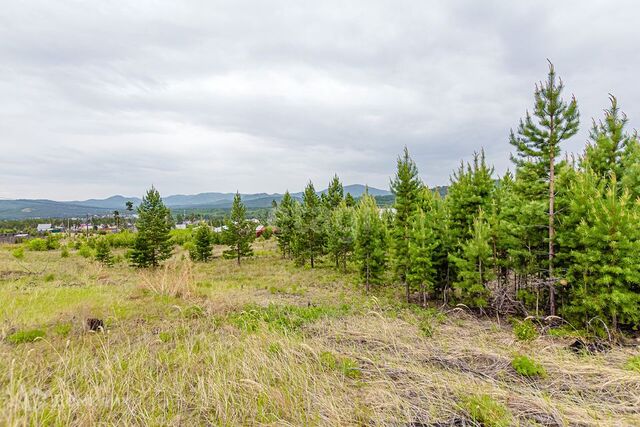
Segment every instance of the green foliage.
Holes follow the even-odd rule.
[[[44,276],[44,282],[47,283],[51,282],[55,280],[55,275],[53,273],[49,273]]]
[[[335,307],[331,306],[316,306],[304,307],[289,305],[281,305],[271,304],[267,307],[255,305],[249,305],[243,311],[232,313],[229,317],[230,323],[243,330],[250,333],[255,332],[262,327],[283,332],[299,332],[304,325],[326,317],[337,317],[348,314],[349,308],[347,305]]]
[[[327,208],[331,210],[336,209],[340,205],[343,200],[344,195],[344,191],[343,186],[339,178],[336,173],[332,179],[328,187],[325,199]]]
[[[635,372],[640,373],[640,355],[638,355],[632,357],[628,359],[624,366],[626,370],[635,371]]]
[[[304,262],[308,259],[312,268],[314,267],[316,259],[323,254],[324,246],[326,238],[325,229],[326,215],[324,211],[325,207],[320,202],[320,200],[315,191],[313,184],[309,182],[303,194],[303,202],[300,210],[300,214],[296,219],[296,230],[295,239],[297,240],[294,245],[297,257]]]
[[[10,343],[15,344],[19,344],[33,342],[46,336],[46,334],[43,330],[37,329],[27,330],[17,331],[7,336],[6,340]]]
[[[436,272],[434,265],[435,250],[439,243],[434,228],[435,223],[433,218],[427,213],[420,208],[414,215],[411,220],[411,228],[409,236],[409,255],[410,259],[409,268],[407,275],[407,283],[411,286],[418,287],[421,293],[423,305],[426,305],[427,293],[434,289]]]
[[[512,360],[511,364],[514,370],[519,374],[528,377],[546,377],[546,371],[542,365],[525,355],[516,355]]]
[[[167,259],[171,256],[173,243],[170,240],[170,232],[172,225],[172,218],[169,210],[164,204],[158,191],[153,186],[143,198],[141,204],[137,207],[138,217],[136,224],[138,231],[130,260],[133,265],[140,268],[145,267],[157,267],[163,261]]]
[[[24,247],[25,246],[19,246],[19,247],[13,250],[12,252],[12,256],[17,259],[19,260],[23,260],[25,258]]]
[[[28,240],[27,245],[28,249],[31,251],[44,251],[48,250],[47,247],[47,241],[41,238],[35,238],[33,239]]]
[[[355,259],[358,264],[361,280],[364,281],[366,290],[369,291],[371,285],[381,284],[383,280],[383,276],[386,266],[386,242],[387,238],[384,224],[378,213],[378,209],[374,198],[367,194],[360,201],[355,214]]]
[[[81,245],[78,251],[78,254],[84,258],[89,258],[93,256],[93,251],[91,247],[87,244],[85,243],[86,244],[81,244]]]
[[[568,271],[569,303],[564,311],[571,317],[586,322],[596,316],[616,328],[621,324],[632,326],[640,324],[640,231],[637,226],[640,220],[639,204],[630,201],[628,191],[620,191],[616,180],[613,176],[606,187],[601,182],[588,200],[588,207],[576,230],[578,245],[572,252],[573,262]]]
[[[362,376],[362,372],[356,361],[348,357],[343,357],[337,356],[328,351],[321,352],[319,357],[321,366],[328,370],[335,370],[341,372],[346,378],[357,379]]]
[[[251,247],[251,243],[255,238],[255,230],[253,224],[246,219],[246,209],[241,200],[240,193],[235,194],[230,216],[226,223],[226,230],[224,230],[224,239],[229,248],[222,253],[225,258],[236,259],[239,266],[242,257],[248,257],[253,255],[253,251]]]
[[[352,253],[354,249],[354,209],[346,206],[346,204],[343,200],[330,214],[329,220],[327,226],[327,246],[328,252],[334,257],[336,268],[342,266],[343,272],[346,272],[348,258]]]
[[[450,259],[457,268],[459,280],[454,284],[455,294],[458,300],[469,306],[482,308],[488,305],[489,292],[486,287],[486,283],[495,277],[491,264],[492,258],[492,253],[489,244],[489,229],[482,211],[481,210],[478,218],[474,219],[471,238],[462,244],[462,252],[460,256],[450,255]]]
[[[106,234],[105,238],[111,248],[131,248],[134,246],[136,238],[136,234],[128,230],[123,230],[117,233]]]
[[[195,231],[192,244],[189,249],[190,256],[192,260],[205,262],[209,261],[212,257],[213,242],[212,233],[208,225],[201,225]]]
[[[63,337],[67,337],[70,333],[72,329],[72,323],[68,322],[62,322],[56,324],[53,329],[56,334]]]
[[[69,251],[67,246],[63,246],[61,252],[61,257],[64,258],[68,258],[70,255]]]
[[[109,266],[113,265],[113,259],[110,246],[106,238],[105,237],[101,237],[97,239],[95,246],[95,259],[104,265]]]
[[[293,199],[288,191],[286,191],[275,213],[276,218],[275,223],[278,230],[276,237],[278,241],[278,245],[284,257],[292,257],[292,245],[295,234],[296,220],[295,209],[296,211],[296,203]]]
[[[538,331],[534,324],[529,320],[520,321],[516,320],[513,329],[514,334],[518,340],[523,341],[531,341],[537,338],[539,335]]]
[[[191,227],[186,229],[174,229],[170,230],[171,242],[175,245],[181,246],[188,242],[193,240],[193,233]]]
[[[477,422],[486,427],[508,427],[512,425],[512,416],[508,408],[496,401],[490,395],[471,396],[464,399],[461,406],[468,413],[472,420]]]
[[[394,259],[394,268],[396,276],[401,282],[406,283],[409,267],[409,238],[411,227],[411,219],[417,210],[418,206],[418,199],[423,185],[419,177],[417,166],[410,156],[407,148],[405,147],[403,155],[397,158],[397,171],[395,176],[391,183],[391,190],[395,197],[394,207],[396,212],[394,218],[394,222],[392,230],[392,243]],[[409,287],[407,283],[407,299],[409,299]]]

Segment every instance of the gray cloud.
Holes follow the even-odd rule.
[[[600,117],[610,91],[617,95],[633,126],[640,115],[639,88],[634,82],[640,59],[636,52],[640,8],[633,2],[577,1],[500,2],[484,1],[259,2],[255,1],[214,2],[197,0],[180,2],[144,1],[126,2],[42,1],[4,2],[0,23],[0,197],[39,197],[73,199],[121,194],[139,195],[153,182],[163,194],[239,190],[244,192],[300,190],[309,178],[322,188],[336,171],[347,183],[363,183],[386,188],[398,154],[406,144],[417,162],[424,180],[431,185],[445,184],[459,161],[483,147],[500,174],[509,167],[507,133],[531,105],[533,84],[546,76],[546,57],[554,61],[568,93],[577,95],[583,119],[583,130],[564,147],[570,151],[581,151],[591,117]]]

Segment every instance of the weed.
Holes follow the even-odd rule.
[[[640,373],[640,355],[639,355],[629,358],[625,365],[625,369],[632,371],[636,371],[636,372]]]
[[[54,332],[58,335],[63,337],[67,337],[70,333],[72,329],[72,324],[69,322],[64,322],[62,323],[57,323],[54,327]]]
[[[538,337],[539,335],[538,331],[534,324],[529,320],[522,321],[517,321],[513,328],[514,333],[517,339],[521,341],[531,341]]]
[[[170,332],[163,331],[158,334],[158,336],[161,341],[166,343],[172,341],[173,339],[173,334]]]
[[[477,422],[486,427],[507,427],[512,425],[512,417],[508,409],[500,403],[494,400],[491,396],[484,394],[485,395],[471,396],[463,400],[462,407],[468,413],[472,420]]]
[[[44,276],[44,282],[48,283],[53,281],[54,279],[55,281],[55,275],[53,273],[49,273]]]
[[[528,377],[546,377],[546,371],[542,365],[525,355],[516,355],[512,360],[511,364],[515,371],[519,374]]]
[[[17,344],[33,342],[46,336],[45,331],[38,329],[33,329],[31,330],[27,330],[19,331],[15,332],[7,337],[7,341],[14,344]]]

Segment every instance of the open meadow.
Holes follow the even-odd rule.
[[[468,425],[640,425],[640,371],[629,362],[639,350],[622,346],[599,354],[576,354],[566,348],[574,340],[569,333],[516,338],[508,319],[480,319],[461,309],[424,309],[402,303],[402,288],[365,295],[355,272],[338,273],[328,265],[302,269],[281,258],[273,240],[255,243],[255,255],[238,266],[234,260],[220,258],[221,247],[214,248],[215,259],[208,263],[192,263],[181,249],[158,270],[137,270],[121,262],[108,268],[73,252],[65,259],[59,250],[29,253],[20,261],[11,255],[17,245],[0,246],[0,425],[79,425],[102,424],[175,425],[397,425],[421,426]],[[99,319],[104,326],[93,332],[87,327],[87,318]],[[532,361],[535,373],[515,361]]]

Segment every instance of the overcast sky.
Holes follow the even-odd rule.
[[[592,117],[600,117],[610,92],[615,94],[634,128],[640,119],[640,55],[638,50],[640,7],[637,2],[585,1],[312,1],[54,1],[0,1],[0,198],[48,198],[64,200],[115,195],[140,195],[153,183],[164,195],[218,191],[267,192],[300,191],[310,178],[321,189],[336,172],[346,184],[360,183],[387,189],[397,155],[407,145],[427,185],[447,184],[452,168],[482,147],[500,174],[510,167],[508,132],[531,105],[534,82],[545,78],[549,57],[566,84],[566,95],[576,94],[582,117],[582,130],[564,148],[581,152]]]

